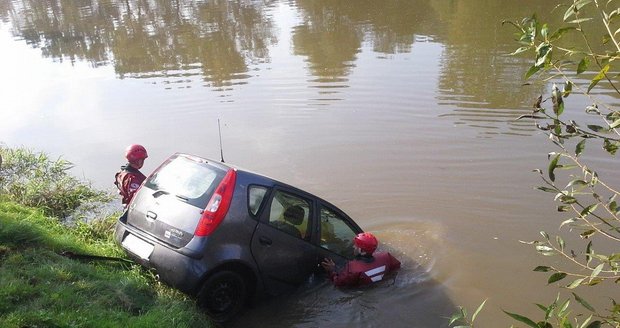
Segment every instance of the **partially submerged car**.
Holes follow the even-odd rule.
[[[322,270],[319,265],[323,258],[329,257],[341,263],[353,257],[353,238],[363,230],[345,213],[325,200],[279,181],[226,164],[192,155],[177,153],[169,158],[146,179],[117,223],[114,237],[131,258],[146,267],[155,269],[161,280],[197,298],[198,305],[204,308],[216,322],[227,321],[240,311],[248,300],[265,293],[275,295],[292,289],[306,282],[309,276]]]

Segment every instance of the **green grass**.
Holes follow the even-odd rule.
[[[48,215],[63,218],[71,214],[82,205],[94,202],[105,202],[111,200],[111,195],[93,188],[89,182],[80,180],[68,173],[74,164],[61,158],[53,159],[43,152],[36,152],[26,148],[6,148],[0,142],[0,155],[2,162],[0,169],[0,194],[20,204],[41,209]]]
[[[184,294],[157,281],[152,273],[135,264],[95,261],[88,262],[68,258],[60,254],[66,251],[83,254],[117,257],[125,256],[113,239],[116,216],[104,218],[101,213],[94,213],[95,219],[87,221],[73,220],[70,225],[61,223],[84,207],[99,202],[105,203],[111,199],[109,194],[91,188],[90,183],[78,179],[68,174],[73,164],[61,159],[51,159],[48,155],[23,148],[6,148],[0,142],[0,154],[2,161],[0,168],[0,327],[207,327],[213,326],[209,318],[196,307],[195,302]]]
[[[70,228],[61,224],[58,220],[44,215],[44,211],[26,207],[5,198],[0,198],[0,327],[117,327],[121,326],[140,327],[212,327],[208,317],[197,309],[194,301],[183,294],[156,281],[151,273],[136,265],[123,265],[112,262],[87,262],[70,259],[61,255],[62,251],[110,256],[122,256],[122,252],[112,241],[113,218],[78,224]]]

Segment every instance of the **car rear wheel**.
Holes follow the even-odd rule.
[[[208,278],[198,295],[198,306],[206,310],[215,322],[223,322],[228,321],[242,309],[246,300],[247,290],[245,281],[241,275],[232,271],[220,271]]]

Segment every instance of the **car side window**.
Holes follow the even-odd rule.
[[[356,234],[355,230],[347,224],[346,220],[340,215],[326,207],[322,206],[320,213],[320,246],[344,257],[351,258],[354,256],[353,251],[353,241]]]
[[[252,215],[256,216],[258,212],[266,194],[268,190],[267,187],[255,185],[251,185],[248,190],[248,207]]]
[[[310,202],[302,198],[292,194],[278,190],[275,192],[270,205],[268,223],[275,228],[301,239],[310,240],[310,231],[309,227],[310,219]]]

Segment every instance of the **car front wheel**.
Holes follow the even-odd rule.
[[[220,271],[208,278],[198,295],[197,305],[206,310],[215,322],[227,322],[243,308],[246,298],[246,283],[241,275],[232,271]]]

